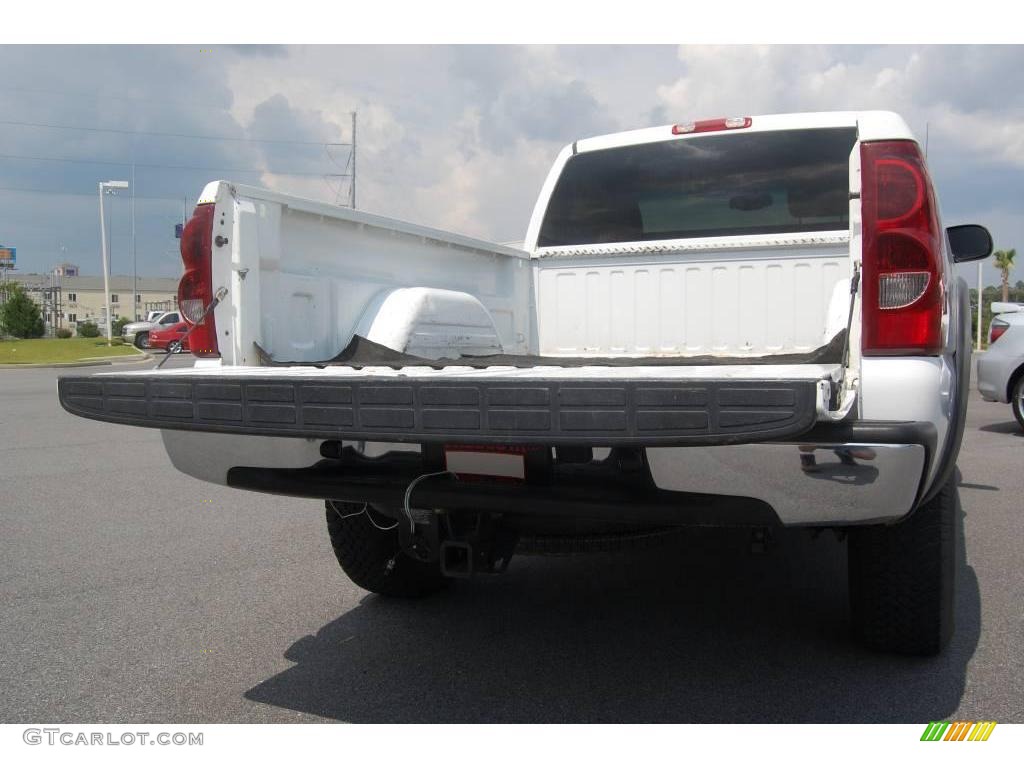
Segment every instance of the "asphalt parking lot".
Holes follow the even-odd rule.
[[[463,582],[424,602],[388,602],[352,586],[338,568],[327,540],[322,503],[253,494],[202,483],[172,469],[157,431],[79,420],[58,407],[54,369],[0,370],[0,597],[0,722],[177,722],[414,721],[925,722],[941,719],[1024,722],[1024,437],[1006,405],[983,403],[973,391],[960,463],[963,528],[956,637],[946,653],[935,659],[907,659],[863,652],[849,638],[845,547],[828,534],[813,541],[806,532],[787,531],[767,555],[750,555],[746,533],[694,533],[670,548],[575,558],[517,558],[504,577]]]

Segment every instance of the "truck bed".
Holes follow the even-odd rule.
[[[463,355],[457,358],[430,359],[396,351],[356,334],[341,352],[329,359],[320,362],[276,360],[271,354],[254,342],[260,365],[270,367],[308,366],[387,367],[473,368],[477,369],[497,367],[532,368],[628,367],[633,368],[661,367],[746,366],[769,366],[843,363],[846,335],[845,329],[835,335],[828,343],[810,351],[762,355],[683,355],[595,357],[517,354]]]

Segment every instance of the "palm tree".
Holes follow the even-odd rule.
[[[1015,255],[1015,249],[1011,249],[1006,251],[999,250],[994,253],[994,258],[995,266],[1002,272],[1002,301],[1007,302],[1009,298],[1009,273],[1013,266]]]

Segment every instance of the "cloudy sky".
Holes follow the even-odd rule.
[[[579,137],[703,117],[836,109],[891,109],[903,114],[923,144],[927,126],[929,160],[948,223],[978,222],[990,227],[998,248],[1024,246],[1024,46],[563,46],[372,46],[288,47],[250,46],[42,47],[5,45],[0,54],[0,243],[17,246],[20,272],[44,271],[63,259],[79,264],[85,273],[100,273],[97,181],[128,178],[135,163],[138,274],[176,276],[180,269],[173,232],[186,196],[192,204],[206,181],[221,177],[328,201],[347,200],[347,180],[330,175],[346,171],[348,147],[327,145],[351,140],[351,111],[358,111],[358,208],[504,242],[522,239],[540,182],[561,146]],[[128,198],[110,201],[114,273],[132,273]],[[1013,278],[1024,280],[1024,263]]]

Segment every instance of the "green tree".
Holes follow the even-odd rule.
[[[995,266],[1002,272],[1002,301],[1006,303],[1009,299],[1009,275],[1014,263],[1015,253],[1015,249],[1011,249],[1006,251],[1001,250],[994,252],[994,260]]]
[[[38,338],[43,336],[45,329],[43,319],[38,307],[20,286],[12,283],[5,286],[3,292],[6,298],[0,309],[0,326],[6,334],[19,338]]]

